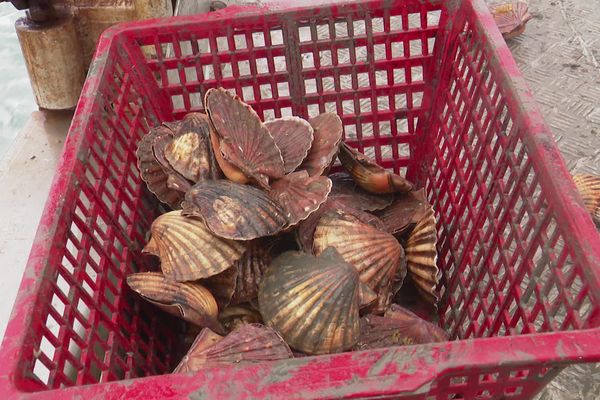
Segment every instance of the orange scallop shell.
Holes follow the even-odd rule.
[[[576,174],[572,176],[575,184],[582,198],[586,208],[594,220],[596,224],[600,224],[600,177],[588,174]]]

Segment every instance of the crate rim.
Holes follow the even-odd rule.
[[[259,6],[231,6],[213,13],[122,23],[107,29],[100,38],[56,171],[7,327],[0,351],[0,393],[3,398],[43,398],[59,394],[65,398],[84,396],[91,398],[106,398],[107,393],[135,397],[169,392],[175,395],[186,395],[203,389],[203,384],[218,375],[248,377],[261,376],[260,370],[269,365],[268,376],[288,376],[303,361],[281,361],[256,365],[223,367],[187,374],[161,375],[58,389],[30,392],[39,388],[20,388],[14,383],[25,366],[19,364],[22,352],[35,350],[22,332],[30,325],[36,310],[35,305],[43,296],[40,290],[47,273],[46,256],[55,250],[48,239],[55,235],[61,216],[59,211],[64,199],[64,189],[76,183],[71,175],[63,173],[70,170],[83,154],[78,153],[89,114],[93,108],[93,99],[105,71],[108,53],[120,37],[130,32],[167,26],[178,26],[205,21],[226,21],[235,17],[254,17],[285,12],[313,10],[316,5],[327,7],[379,4],[381,0],[339,0],[334,4],[323,4],[323,0],[308,0],[301,6],[289,6],[282,0],[274,0]],[[316,362],[304,369],[305,373],[330,364],[338,370],[353,369],[339,362],[348,358],[358,359],[374,374],[349,388],[352,394],[386,395],[399,394],[398,389],[381,387],[381,378],[394,375],[403,385],[405,392],[420,392],[439,375],[460,370],[463,366],[493,367],[499,364],[517,367],[533,361],[552,367],[563,364],[600,361],[600,327],[589,329],[463,340],[433,344],[399,347],[298,359]],[[501,61],[501,66],[492,66],[514,95],[508,102],[509,108],[529,132],[527,144],[535,157],[545,159],[537,164],[552,172],[557,182],[545,183],[544,187],[562,200],[562,207],[553,209],[560,221],[568,226],[564,229],[575,234],[564,238],[577,252],[574,262],[581,263],[587,279],[600,283],[600,242],[597,231],[585,209],[552,135],[527,85],[483,0],[449,0],[446,5],[451,8],[466,2],[477,15],[477,22],[487,40],[488,51]],[[404,355],[431,356],[432,363],[426,366],[426,373],[419,376],[402,371],[387,374],[386,369],[397,367],[396,360]],[[320,382],[315,388],[302,393],[309,396],[335,395],[335,382]],[[485,345],[487,352],[481,352],[480,345]],[[434,0],[429,2],[439,4],[442,0]],[[591,293],[597,301],[600,295]],[[245,387],[237,381],[238,389]],[[527,113],[522,109],[527,104]]]

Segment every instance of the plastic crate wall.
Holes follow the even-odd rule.
[[[48,232],[49,241],[33,249],[31,261],[41,279],[26,276],[17,303],[34,301],[30,318],[10,325],[6,335],[26,335],[14,347],[18,363],[12,379],[20,390],[52,389],[166,373],[178,359],[181,329],[169,318],[137,300],[124,284],[125,275],[144,266],[139,254],[158,206],[139,179],[135,158],[136,141],[152,126],[202,109],[202,97],[210,87],[221,86],[233,90],[264,118],[297,115],[307,118],[328,110],[342,117],[346,141],[377,160],[379,164],[408,176],[426,187],[438,219],[439,255],[446,295],[440,311],[441,322],[456,339],[509,336],[477,342],[476,350],[461,342],[365,352],[359,362],[350,353],[324,357],[304,369],[306,395],[339,381],[342,386],[350,376],[378,375],[377,384],[358,394],[384,396],[397,387],[409,386],[402,398],[428,399],[467,398],[529,398],[559,371],[551,353],[500,365],[509,341],[525,333],[574,330],[597,326],[598,302],[592,289],[598,287],[596,274],[579,252],[582,244],[564,234],[568,221],[557,211],[555,190],[539,157],[522,111],[494,47],[484,22],[491,22],[480,1],[449,1],[438,29],[441,2],[412,0],[403,2],[357,2],[271,13],[232,8],[213,14],[227,19],[225,23],[198,23],[194,19],[144,23],[111,32],[101,42],[66,144],[66,150],[54,188],[44,216],[38,238]],[[230,367],[191,378],[209,394],[219,379],[247,381],[250,376],[262,377],[261,366],[241,368]],[[167,379],[174,387],[190,381],[180,375],[150,379]],[[554,343],[552,337],[533,337],[531,346]],[[422,371],[400,384],[407,369]],[[102,386],[92,386],[88,393],[104,394]],[[140,394],[154,386],[139,382]],[[61,216],[55,230],[52,225],[55,215]],[[288,367],[299,366],[302,360],[293,360]],[[65,397],[77,391],[62,391]]]

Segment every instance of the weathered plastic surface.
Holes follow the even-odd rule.
[[[102,39],[78,107],[0,353],[0,398],[167,398],[266,397],[277,398],[390,397],[407,399],[492,398],[530,399],[568,363],[599,361],[600,244],[594,225],[585,210],[540,113],[484,3],[480,0],[446,1],[438,29],[439,1],[408,0],[403,2],[371,1],[344,1],[334,6],[228,8],[212,14],[122,25],[108,31]],[[439,263],[446,289],[438,319],[456,341],[288,360],[260,365],[214,368],[192,374],[158,375],[171,371],[184,351],[177,346],[183,334],[176,322],[140,301],[125,287],[126,274],[144,268],[140,252],[157,206],[139,178],[135,163],[135,145],[148,126],[179,118],[191,110],[201,110],[202,93],[214,85],[233,89],[265,118],[293,114],[307,118],[325,110],[341,113],[346,141],[397,173],[406,170],[410,179],[426,188],[438,222]]]

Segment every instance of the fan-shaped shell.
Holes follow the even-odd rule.
[[[224,271],[243,255],[244,248],[242,244],[218,237],[208,230],[201,221],[183,216],[181,211],[172,211],[158,217],[153,223],[151,229],[151,239],[144,249],[144,252],[156,255],[161,259],[161,269],[167,278],[178,281],[187,281],[210,277]]]
[[[237,304],[247,302],[255,298],[258,294],[258,286],[264,273],[271,261],[271,256],[263,241],[257,240],[248,242],[246,250],[241,259],[234,264],[238,271],[236,285],[232,300],[232,304]]]
[[[318,257],[299,252],[287,252],[274,259],[261,281],[258,298],[260,311],[266,323],[278,331],[291,347],[309,354],[319,354],[343,351],[353,346],[357,339],[359,330],[359,281],[356,269],[345,262],[335,249],[328,249]]]
[[[281,153],[269,131],[252,108],[243,102],[236,96],[231,94],[222,88],[208,90],[205,97],[205,106],[211,121],[220,139],[220,151],[224,158],[238,168],[247,176],[252,178],[263,188],[269,188],[269,178],[281,178],[284,174],[284,163]]]
[[[397,311],[388,317],[387,312],[385,317],[373,315],[367,315],[361,318],[360,323],[360,336],[357,345],[353,348],[356,350],[362,350],[380,348],[402,345],[423,344],[448,340],[446,333],[438,327],[429,322],[422,319],[407,310],[402,309],[402,311]],[[396,311],[401,307],[396,306]]]
[[[600,223],[600,177],[588,174],[573,174],[573,179],[582,198],[586,208],[596,223]]]
[[[230,306],[224,309],[218,316],[219,320],[228,331],[232,331],[246,324],[258,323],[262,323],[262,317],[259,312],[247,305],[238,305],[236,306]]]
[[[405,193],[411,191],[414,187],[412,183],[400,176],[388,171],[381,167],[364,155],[342,142],[339,149],[338,157],[342,165],[349,173],[358,185],[369,192],[374,193],[392,193],[396,192]]]
[[[353,216],[339,212],[329,212],[322,216],[315,230],[313,249],[315,254],[319,255],[329,247],[335,248],[345,261],[353,265],[359,273],[361,281],[367,284],[377,293],[379,305],[378,312],[383,312],[391,300],[392,292],[391,287],[403,253],[402,247],[392,235],[374,228],[367,224],[361,222]]]
[[[331,189],[331,181],[328,177],[322,176],[309,176],[306,171],[298,171],[285,176],[273,183],[269,195],[281,205],[288,221],[288,226],[296,225],[300,221],[305,219],[325,202]]]
[[[416,287],[428,302],[436,305],[439,300],[439,294],[436,289],[439,283],[441,274],[437,266],[437,254],[436,245],[437,241],[436,232],[436,223],[433,209],[429,208],[427,212],[417,224],[409,236],[405,248],[408,272]]]
[[[310,176],[322,175],[330,166],[333,162],[342,138],[343,130],[341,119],[335,114],[331,113],[324,113],[317,116],[309,121],[313,129],[313,134],[314,138],[310,149],[307,156],[297,170],[306,170]]]
[[[253,186],[243,185],[224,180],[201,182],[195,185],[186,193],[185,200],[182,205],[184,215],[202,218],[210,230],[217,235],[224,238],[240,240],[247,240],[276,234],[287,225],[287,221],[284,211],[280,205],[261,190]]]
[[[196,341],[173,372],[187,372],[196,371],[204,367],[231,364],[254,363],[292,358],[292,353],[288,346],[278,334],[273,329],[257,324],[248,324],[241,327],[209,347],[205,347],[206,340]]]
[[[525,24],[533,17],[528,11],[528,6],[526,3],[518,1],[519,2],[512,2],[494,5],[490,7],[491,12],[498,27],[505,39],[510,39],[522,33],[525,29]]]
[[[217,301],[219,309],[223,309],[229,305],[236,288],[236,284],[238,275],[238,269],[235,264],[224,271],[220,273],[199,281],[202,285],[209,289]]]
[[[151,130],[148,134],[144,135],[140,141],[136,152],[137,158],[137,165],[140,172],[140,176],[146,184],[148,188],[160,201],[169,205],[174,208],[179,207],[184,195],[184,194],[170,188],[167,184],[169,176],[159,162],[155,159],[153,148],[153,142],[157,135],[161,134],[161,130],[167,132],[168,128],[163,127],[159,127]]]
[[[330,196],[335,199],[342,202],[351,207],[365,211],[374,211],[384,209],[390,205],[394,199],[393,194],[373,194],[363,189],[354,181],[350,175],[341,172],[330,175],[332,182],[332,188]]]
[[[210,292],[205,288],[197,283],[189,282],[181,283],[168,280],[160,273],[154,272],[145,272],[132,274],[127,277],[127,282],[130,288],[147,300],[157,305],[165,311],[183,319],[195,325],[202,327],[211,327],[212,329],[221,330],[221,328],[217,321],[218,307],[216,301]]]
[[[356,218],[362,222],[370,225],[380,230],[384,230],[384,224],[375,216],[369,213],[350,207],[341,199],[330,196],[318,209],[297,225],[296,238],[300,248],[307,252],[312,252],[314,235],[315,229],[321,218],[326,212],[339,210]]]
[[[313,141],[313,129],[309,122],[301,118],[293,116],[289,116],[273,120],[265,121],[265,125],[268,129],[281,153],[283,160],[285,173],[288,174],[296,169],[306,157]]]
[[[406,194],[400,195],[395,199],[391,205],[376,213],[386,226],[386,231],[394,235],[401,234],[412,224],[416,224],[425,214],[431,207],[427,200],[424,188],[419,190],[410,192]]]
[[[164,150],[164,155],[171,167],[189,181],[196,182],[201,180],[214,179],[218,176],[218,172],[209,141],[211,128],[210,121],[205,114],[195,113],[189,113],[184,118],[179,125],[179,127],[173,138],[166,146]]]

